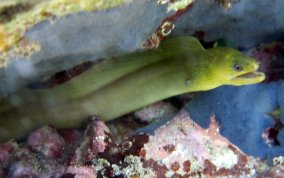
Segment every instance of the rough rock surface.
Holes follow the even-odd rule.
[[[115,56],[124,53],[134,51],[142,47],[143,42],[145,42],[159,26],[163,20],[165,18],[173,13],[167,13],[167,7],[164,5],[159,5],[156,1],[140,0],[136,0],[131,3],[126,3],[125,5],[114,8],[110,10],[95,12],[81,12],[50,20],[44,21],[36,25],[26,33],[25,38],[30,41],[39,43],[41,49],[31,56],[15,56],[8,61],[6,67],[0,69],[0,78],[1,82],[0,93],[5,94],[14,90],[32,80],[45,78],[59,71],[67,69],[83,62],[90,61],[102,58]]]
[[[124,140],[119,144],[115,144],[112,140],[112,136],[104,122],[97,117],[92,117],[89,122],[85,130],[83,140],[78,132],[83,133],[77,130],[58,130],[48,127],[44,127],[31,133],[30,138],[37,136],[35,140],[43,140],[48,136],[42,133],[49,133],[54,138],[54,136],[64,140],[66,144],[61,148],[62,152],[61,156],[53,157],[49,156],[55,154],[41,154],[44,153],[58,153],[58,150],[53,147],[46,147],[46,143],[39,143],[35,150],[33,144],[31,145],[30,141],[19,144],[11,142],[0,144],[0,175],[14,178],[27,177],[91,177],[114,177],[118,176],[123,177],[142,177],[149,178],[156,177],[160,178],[169,177],[194,177],[198,176],[215,177],[226,177],[230,176],[237,177],[274,176],[279,177],[283,172],[283,157],[275,157],[273,160],[273,167],[268,166],[266,162],[248,156],[225,138],[219,134],[219,126],[214,117],[212,115],[209,128],[204,129],[192,120],[186,111],[181,111],[170,121],[163,125],[153,128],[152,133],[141,133],[134,135]],[[54,139],[54,144],[50,139],[49,145],[58,145],[58,139]],[[69,144],[73,145],[72,149]],[[32,145],[33,149],[29,149]]]
[[[219,1],[221,0],[215,0],[216,3],[208,4],[209,0],[205,0],[203,1],[196,1],[193,6],[193,8],[184,15],[177,21],[175,31],[172,32],[176,35],[179,34],[191,34],[198,31],[204,33],[204,39],[207,41],[212,41],[218,39],[224,39],[234,41],[238,46],[245,47],[251,47],[257,44],[271,41],[283,38],[284,21],[283,23],[284,12],[283,14],[282,10],[284,7],[284,2],[280,0],[271,1],[263,0],[241,0],[233,2],[229,0]],[[232,8],[224,8],[217,2],[227,2],[231,4]]]
[[[283,43],[270,46],[259,46],[247,52],[262,62],[262,68],[267,74],[269,83],[240,87],[233,87],[225,86],[212,91],[200,93],[190,98],[189,104],[185,107],[190,114],[183,112],[178,115],[169,123],[159,122],[144,129],[144,133],[133,135],[129,134],[138,127],[136,126],[125,131],[126,123],[120,123],[121,128],[116,128],[116,122],[111,127],[115,135],[111,137],[111,132],[103,122],[97,119],[91,120],[84,133],[77,129],[65,130],[58,130],[48,127],[44,127],[32,133],[29,137],[27,143],[23,142],[19,144],[8,142],[0,145],[0,177],[6,175],[10,177],[36,176],[41,177],[65,177],[71,176],[92,177],[104,175],[108,177],[112,176],[153,177],[176,177],[200,175],[212,176],[279,177],[283,174],[284,151],[283,147],[284,103],[284,82],[277,81],[283,77]],[[272,41],[283,36],[283,12],[284,2],[279,0],[272,1],[258,0],[225,1],[213,0],[196,1],[186,0],[176,1],[184,3],[182,11],[175,12],[175,1],[133,0],[129,3],[106,11],[94,12],[80,12],[61,17],[53,17],[34,26],[25,33],[25,39],[20,46],[30,42],[40,43],[40,50],[30,56],[14,56],[9,59],[6,67],[0,69],[0,96],[12,92],[32,80],[45,78],[56,72],[86,61],[115,56],[127,52],[132,52],[138,49],[156,47],[165,36],[173,32],[173,35],[195,34],[206,41],[224,39],[228,42],[243,48],[258,44],[264,41]],[[152,111],[159,113],[159,109],[154,106],[148,108],[142,117],[149,117]],[[272,113],[279,108],[281,109],[277,121]],[[254,157],[266,158],[272,167],[268,167],[267,163]],[[220,127],[213,120],[209,121],[213,113]],[[270,139],[274,139],[274,144],[266,142]],[[111,138],[119,138],[119,142]],[[172,7],[166,4],[172,2]],[[56,160],[57,155],[62,157]],[[0,26],[0,39],[2,34]]]

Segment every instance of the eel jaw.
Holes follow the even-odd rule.
[[[236,76],[229,81],[233,82],[230,84],[238,86],[242,85],[246,85],[253,84],[261,82],[265,79],[265,74],[261,72],[256,71],[252,71]]]

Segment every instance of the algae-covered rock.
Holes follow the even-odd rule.
[[[3,47],[9,50],[1,53],[2,63],[0,70],[0,78],[1,82],[0,93],[6,94],[15,90],[33,80],[41,80],[59,71],[67,69],[86,61],[90,61],[102,58],[109,57],[123,53],[133,51],[141,47],[143,42],[147,40],[158,27],[164,18],[172,13],[167,13],[167,6],[158,4],[157,1],[140,0],[138,1],[113,1],[117,4],[123,3],[123,5],[111,9],[94,12],[92,10],[102,6],[103,9],[111,6],[111,1],[104,2],[100,1],[91,1],[95,7],[90,9],[91,6],[84,4],[88,1],[62,1],[44,1],[35,5],[31,10],[16,15],[14,19],[4,24],[2,32],[0,32],[0,40],[6,40],[7,45]],[[19,31],[19,33],[14,33],[14,31]],[[74,2],[67,4],[67,2]]]
[[[14,91],[31,82],[46,79],[58,71],[65,70],[87,61],[93,61],[139,50],[150,40],[150,47],[156,47],[163,38],[173,32],[173,35],[194,34],[205,41],[213,41],[221,38],[233,43],[235,47],[248,47],[266,41],[272,41],[283,36],[283,14],[284,1],[246,0],[206,0],[202,1],[184,0],[175,1],[167,0],[90,0],[86,1],[72,0],[35,1],[21,0],[0,1],[0,97]],[[237,150],[240,155],[252,155],[257,157],[274,159],[283,154],[283,135],[284,113],[282,109],[281,116],[282,128],[278,134],[279,145],[268,145],[263,138],[264,131],[274,126],[275,122],[270,114],[276,109],[284,107],[283,82],[277,82],[240,87],[230,87],[226,86],[215,90],[198,94],[186,107],[191,117],[203,127],[208,126],[210,115],[214,113],[220,126],[220,133],[243,151]],[[151,132],[163,130],[163,135],[145,135],[134,136],[134,141],[127,140],[120,150],[114,149],[123,153],[114,156],[109,150],[109,143],[94,139],[90,139],[81,144],[86,147],[77,148],[78,157],[87,162],[83,154],[84,149],[89,149],[88,143],[92,141],[103,148],[96,147],[89,153],[92,157],[105,152],[107,156],[124,161],[127,166],[118,165],[111,167],[111,171],[117,169],[119,173],[130,172],[142,165],[141,160],[148,156],[143,148],[146,140],[150,138],[156,138],[150,145],[153,149],[147,149],[151,153],[155,148],[160,139],[164,141],[160,143],[160,149],[153,156],[157,156],[156,162],[148,161],[153,167],[158,169],[157,174],[162,174],[168,171],[169,176],[177,174],[182,171],[187,172],[193,171],[191,161],[179,159],[185,157],[181,154],[190,149],[189,145],[196,145],[196,141],[188,145],[187,139],[192,127],[196,128],[197,123],[183,119],[175,118],[170,124],[166,124],[159,128],[154,128],[159,124],[150,126]],[[202,160],[201,168],[212,168],[213,174],[217,170],[215,166],[222,166],[223,162],[228,160],[217,157],[211,157],[210,161]],[[86,174],[96,174],[92,168],[70,166],[67,170],[68,174],[79,174],[85,171]],[[19,170],[23,164],[29,173],[34,173],[34,168],[29,167],[29,160],[37,160],[34,155],[24,163],[15,163],[9,173]],[[181,153],[175,157],[176,161],[169,161],[163,166],[157,164],[163,159],[165,151],[167,155]],[[275,55],[275,50],[268,49],[268,54],[263,55],[267,61],[273,59],[281,61],[280,55]],[[216,140],[214,134],[223,139],[216,131],[208,137],[200,141],[208,143],[212,141],[213,148]],[[175,140],[185,138],[178,143],[183,149],[166,143],[170,139]],[[201,138],[207,130],[198,127],[200,131],[194,132],[195,138]],[[153,174],[152,170],[140,171],[138,175]],[[136,148],[137,155],[126,154],[130,152],[129,148]],[[146,113],[148,118],[151,112],[157,113],[153,106]],[[229,153],[236,152],[234,147],[226,147]],[[179,137],[171,133],[178,132]],[[4,174],[0,168],[0,177]],[[207,146],[200,143],[200,148]],[[252,175],[245,172],[241,175]],[[64,170],[58,169],[59,174]],[[220,170],[219,175],[224,175]],[[262,64],[267,62],[260,60]],[[216,151],[212,153],[223,153]],[[121,154],[125,155],[124,160]],[[159,107],[157,111],[162,111]],[[227,169],[235,166],[231,165]],[[230,154],[235,158],[234,154]]]
[[[280,38],[283,34],[284,23],[282,10],[284,5],[283,1],[276,1],[222,0],[207,0],[203,1],[185,0],[172,1],[168,0],[90,0],[83,1],[71,0],[29,1],[25,0],[6,0],[0,2],[0,57],[0,77],[1,83],[0,94],[5,95],[34,80],[42,80],[59,71],[67,69],[86,61],[91,61],[101,58],[105,58],[140,49],[146,40],[150,38],[153,42],[157,42],[157,37],[155,33],[159,27],[163,27],[160,33],[168,36],[172,31],[174,35],[187,34],[191,35],[195,33],[202,34],[205,41],[210,41],[222,38],[233,41],[236,45],[244,47],[251,46],[263,41],[268,41]]]

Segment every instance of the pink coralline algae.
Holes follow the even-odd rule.
[[[11,156],[11,161],[9,166],[7,170],[8,170],[7,177],[15,178],[30,177],[58,177],[62,174],[64,170],[64,166],[60,164],[54,159],[50,159],[38,154],[33,152],[26,148],[16,149],[10,156]]]
[[[275,167],[271,167],[271,169],[267,170],[268,171],[260,174],[259,173],[259,177],[275,178],[283,178],[284,172],[284,165],[282,162],[282,164],[274,166]]]
[[[257,159],[246,155],[226,139],[219,134],[219,127],[215,120],[214,116],[211,117],[211,123],[208,129],[204,129],[197,124],[192,120],[187,112],[181,110],[173,119],[162,125],[153,127],[147,131],[135,134],[124,140],[119,144],[114,143],[110,131],[103,121],[96,117],[91,117],[84,132],[73,129],[63,129],[57,130],[47,126],[39,129],[30,134],[27,141],[20,144],[9,142],[0,145],[0,176],[17,178],[20,177],[54,177],[58,178],[73,177],[79,178],[112,177],[141,177],[150,178],[155,177],[159,178],[170,177],[225,177],[229,176],[234,177],[253,177],[257,176],[270,177],[281,177],[284,162],[282,156],[277,159],[273,167],[269,167],[266,162]],[[42,140],[46,139],[46,143]]]
[[[145,144],[142,149],[144,153],[144,164],[149,166],[154,165],[153,162],[159,165],[164,171],[164,177],[183,176],[187,177],[201,174],[208,176],[230,176],[251,175],[251,169],[249,164],[249,157],[248,157],[226,139],[219,134],[219,127],[212,115],[210,127],[207,129],[203,129],[191,120],[188,114],[184,110],[175,117],[175,118],[156,130],[154,136],[149,136],[149,142]],[[157,166],[153,166],[152,169],[156,169]]]
[[[15,148],[16,150],[17,144],[10,142],[6,142],[8,143],[4,143],[0,145],[0,169],[3,168],[7,167],[9,163],[9,157],[11,153]]]
[[[95,178],[96,176],[96,172],[94,168],[83,166],[69,166],[66,170],[65,174],[61,177],[63,178],[65,177],[67,178],[69,175],[69,177],[80,178]]]
[[[86,166],[87,162],[92,160],[98,153],[103,152],[108,144],[107,141],[109,131],[104,122],[93,116],[90,120],[84,134],[84,138],[82,137],[82,133],[76,129],[57,130],[48,126],[45,126],[36,130],[30,134],[26,142],[22,143],[20,146],[13,142],[9,142],[0,144],[0,177],[11,177],[15,178],[26,177],[77,177],[92,178],[96,177],[96,171],[94,167]]]
[[[100,153],[104,152],[107,147],[110,140],[109,136],[110,132],[108,128],[102,120],[101,120],[97,117],[93,117],[89,119],[89,123],[84,133],[84,137],[79,148],[78,147],[76,151],[71,164],[74,165],[83,165],[88,161],[95,157],[98,153]]]
[[[32,150],[40,153],[44,155],[49,158],[54,158],[59,157],[62,155],[65,144],[65,142],[63,138],[52,128],[47,126],[40,128],[30,134],[27,140],[27,144],[29,145]]]
[[[7,143],[0,144],[0,177],[5,177],[5,174],[4,169],[6,169],[9,165],[11,161],[11,156],[13,151],[17,148],[17,144],[11,142],[7,142]]]

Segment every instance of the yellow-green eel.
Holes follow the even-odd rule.
[[[266,76],[262,73],[257,71],[259,64],[253,59],[246,56],[237,50],[225,47],[218,47],[205,50],[196,38],[188,36],[180,36],[167,39],[156,49],[133,53],[110,59],[104,60],[82,74],[65,83],[49,89],[31,89],[25,88],[1,101],[0,106],[0,142],[21,138],[27,134],[32,130],[42,125],[47,124],[57,128],[72,128],[81,126],[87,119],[91,115],[97,115],[107,121],[123,115],[155,102],[177,95],[189,92],[202,91],[209,90],[224,85],[233,85],[237,86],[257,83],[263,81]]]

